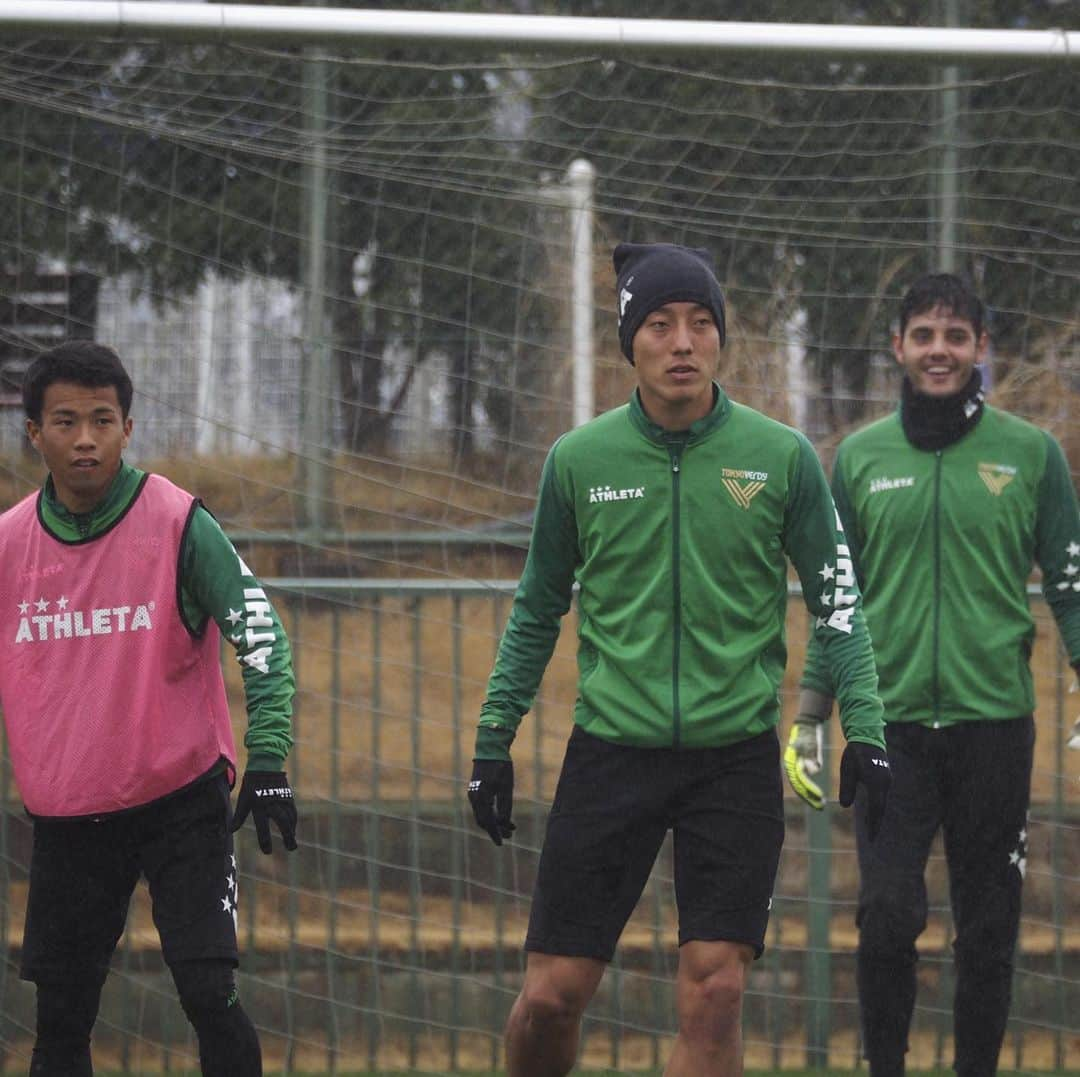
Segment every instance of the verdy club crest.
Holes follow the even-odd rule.
[[[723,484],[737,504],[745,510],[749,509],[752,501],[765,486],[768,476],[768,472],[723,468],[721,477]]]
[[[1005,488],[1016,477],[1017,469],[1011,466],[980,462],[977,466],[979,477],[993,496],[1000,496]]]

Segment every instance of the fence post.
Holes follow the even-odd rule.
[[[830,946],[831,828],[834,814],[806,809],[807,822],[808,871],[807,935],[806,974],[807,982],[807,1064],[815,1068],[827,1068],[828,1060],[832,960]],[[830,722],[823,724],[823,754],[829,759]]]

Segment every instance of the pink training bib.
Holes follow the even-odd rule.
[[[223,757],[234,763],[235,749],[220,664],[219,631],[211,620],[199,638],[187,631],[178,606],[178,568],[181,543],[196,500],[161,476],[150,475],[125,515],[106,534],[80,543],[64,543],[50,535],[38,520],[38,494],[30,495],[0,517],[0,694],[15,779],[28,811],[39,816],[73,817],[121,811],[156,800],[194,781]]]

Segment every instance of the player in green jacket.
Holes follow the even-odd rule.
[[[844,439],[837,453],[832,486],[860,583],[880,676],[893,781],[884,820],[872,846],[857,804],[856,821],[860,867],[858,979],[865,1048],[873,1077],[901,1074],[916,991],[916,940],[926,925],[927,897],[924,875],[933,836],[943,828],[956,936],[955,1069],[963,1077],[994,1073],[1007,1019],[1027,846],[1027,814],[1032,766],[1034,693],[1029,661],[1035,632],[1026,590],[1033,563],[1042,569],[1042,588],[1074,667],[1080,664],[1080,517],[1067,463],[1057,442],[1047,432],[984,403],[978,366],[989,347],[982,302],[962,280],[937,273],[919,279],[903,297],[893,351],[905,374],[899,410]],[[820,722],[828,716],[836,683],[816,639],[811,639],[797,719],[784,758],[794,790],[819,809]]]
[[[568,1074],[575,1058],[580,1021],[669,829],[673,831],[680,949],[677,991],[679,1028],[667,1074],[703,1076],[741,1072],[740,1007],[750,964],[761,952],[784,829],[777,731],[789,557],[799,575],[826,663],[837,683],[847,747],[843,765],[843,798],[850,804],[857,784],[865,784],[876,811],[882,810],[889,778],[874,664],[849,555],[820,463],[803,435],[729,399],[714,380],[725,335],[723,299],[707,252],[666,244],[621,244],[615,252],[621,347],[635,369],[638,386],[630,402],[559,438],[543,469],[528,557],[482,707],[468,795],[478,823],[498,845],[513,832],[511,741],[536,692],[578,585],[579,681],[574,723],[544,841],[528,928],[526,981],[507,1022],[506,1049],[511,1077]]]

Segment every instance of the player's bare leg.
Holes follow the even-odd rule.
[[[506,1027],[506,1051],[509,1077],[563,1077],[570,1072],[576,1059],[582,1016],[603,975],[605,963],[595,959],[542,954],[531,952],[527,956],[525,979],[522,989],[512,1008]]]
[[[743,1048],[741,1032],[742,1001],[754,952],[749,946],[729,942],[691,941],[681,946],[676,988],[679,1029],[672,1053],[664,1071],[665,1077],[739,1077],[743,1072]]]

